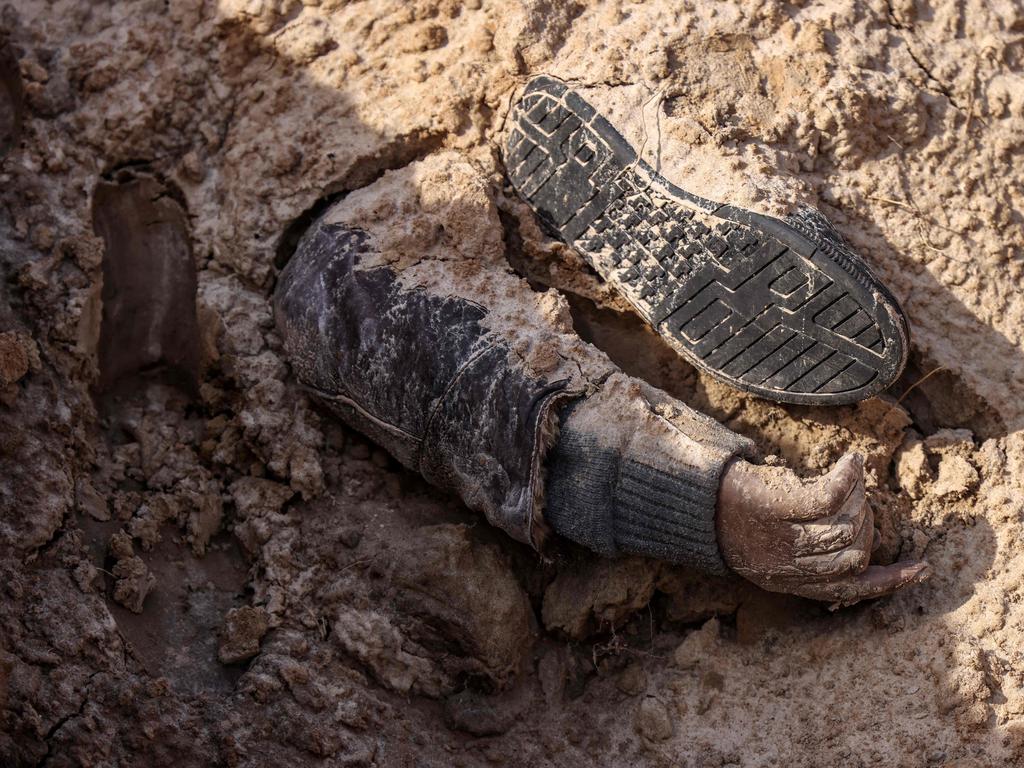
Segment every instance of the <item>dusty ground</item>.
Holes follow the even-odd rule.
[[[0,170],[0,628],[0,762],[6,765],[358,765],[973,766],[1024,765],[1024,409],[1020,396],[1024,379],[1024,9],[1014,0],[626,3],[233,0],[115,3],[19,1],[0,8],[0,65],[21,76],[0,78]],[[816,605],[633,560],[610,563],[558,545],[542,559],[494,531],[311,405],[288,377],[266,298],[303,225],[329,201],[445,149],[462,153],[488,183],[463,192],[411,167],[425,205],[458,207],[463,234],[504,241],[510,264],[534,283],[566,290],[577,328],[624,367],[715,415],[805,472],[821,470],[852,445],[868,454],[870,499],[884,530],[883,557],[926,555],[936,568],[930,583],[888,600],[831,614]],[[651,161],[694,191],[771,210],[799,198],[819,204],[895,291],[914,324],[913,363],[891,397],[833,410],[777,406],[736,394],[698,376],[620,309],[571,253],[545,239],[504,188],[496,146],[511,97],[528,74],[557,74],[602,99]],[[133,335],[102,295],[128,253],[153,254],[156,247],[196,264],[196,307],[165,307],[177,320]],[[163,276],[134,288],[156,304],[182,284]],[[120,365],[148,368],[114,383],[102,377]],[[151,366],[169,349],[173,371]]]

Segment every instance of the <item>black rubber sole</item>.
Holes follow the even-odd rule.
[[[617,288],[652,326],[697,367],[740,389],[786,403],[847,404],[875,395],[895,381],[905,364],[909,342],[908,326],[898,303],[818,212],[807,209],[783,220],[707,200],[676,187],[654,171],[594,108],[563,84],[546,76],[530,82],[514,111],[504,158],[510,181],[551,232],[583,254],[598,273]]]

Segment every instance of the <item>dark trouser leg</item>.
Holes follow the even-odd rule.
[[[339,204],[314,225],[281,276],[275,296],[277,322],[296,375],[319,399],[435,484],[458,493],[469,506],[518,539],[538,546],[545,530],[543,464],[555,436],[558,415],[564,406],[575,402],[552,458],[554,498],[547,516],[556,529],[602,553],[637,552],[721,570],[713,533],[715,488],[723,467],[735,453],[752,450],[748,442],[657,390],[616,370],[606,356],[574,335],[558,296],[533,292],[499,257],[432,250],[437,258],[404,259],[393,221],[373,211],[411,210],[401,227],[426,231],[458,231],[449,207],[436,214],[410,206],[401,196],[414,194],[431,168],[411,166],[408,183],[393,176]],[[609,488],[585,480],[603,472],[608,461],[614,462],[619,482]],[[481,194],[479,227],[497,224],[487,219],[489,201]],[[677,521],[671,534],[660,517]]]

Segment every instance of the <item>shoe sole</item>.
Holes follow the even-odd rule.
[[[897,380],[906,360],[910,332],[897,301],[826,224],[796,217],[784,221],[696,196],[670,183],[651,168],[594,108],[563,84],[545,76],[531,81],[514,111],[504,159],[511,183],[551,232],[581,253],[603,279],[616,286],[642,317],[695,366],[739,389],[785,403],[842,404],[862,400],[883,390]]]

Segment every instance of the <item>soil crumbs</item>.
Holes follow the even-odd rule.
[[[0,6],[0,586],[0,762],[6,765],[341,766],[983,766],[1024,765],[1024,549],[1019,535],[1024,507],[1024,295],[1024,9],[1012,0],[850,0],[846,2],[568,2],[457,0],[197,0],[113,2],[22,0]],[[539,556],[501,535],[312,405],[289,377],[267,298],[303,227],[333,200],[444,150],[460,154],[487,183],[478,218],[464,213],[446,236],[472,242],[482,221],[500,222],[508,262],[536,286],[565,292],[578,331],[622,366],[708,412],[802,472],[819,472],[850,448],[867,456],[870,499],[883,532],[882,559],[927,556],[936,571],[929,583],[889,599],[840,611],[638,559],[607,562],[562,544]],[[777,406],[733,392],[696,374],[627,313],[571,252],[547,239],[506,187],[497,148],[516,89],[538,72],[558,76],[604,104],[645,158],[672,179],[709,197],[774,212],[802,199],[823,209],[903,302],[914,328],[912,364],[890,396],[839,409]],[[422,204],[452,196],[454,183],[422,177]]]

